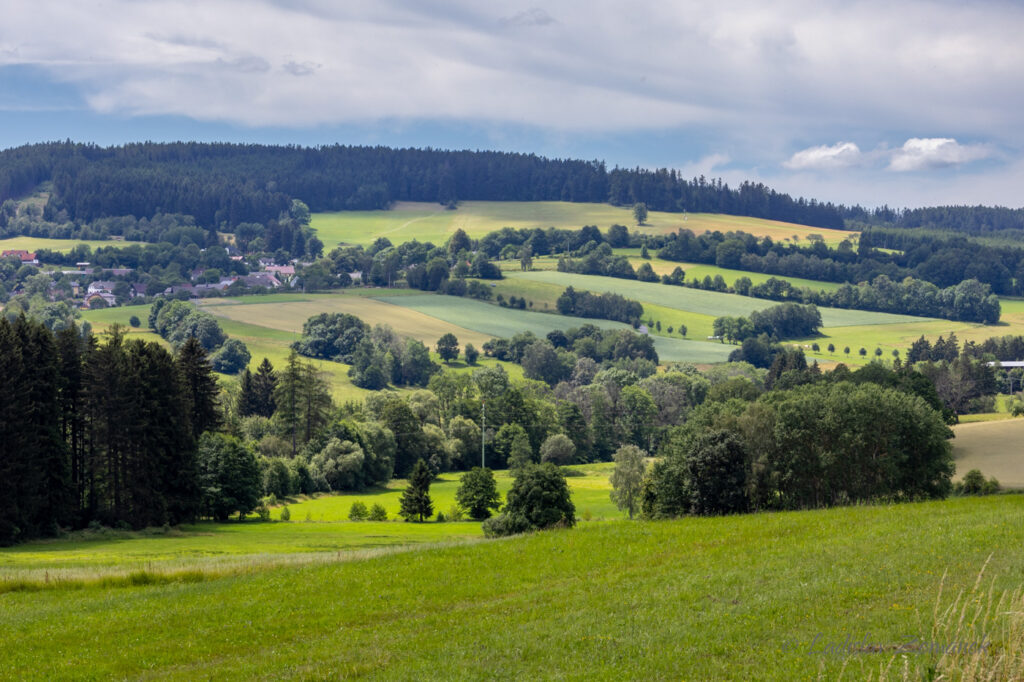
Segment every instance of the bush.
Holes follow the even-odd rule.
[[[449,521],[443,511],[438,511],[436,517],[436,522],[441,523]]]
[[[388,517],[386,509],[380,503],[374,503],[370,509],[368,515],[368,520],[375,521],[386,521]]]
[[[271,513],[269,508],[265,504],[261,504],[255,510],[260,520],[265,522],[270,521],[271,517]]]
[[[363,521],[369,519],[369,512],[365,504],[361,501],[356,501],[351,505],[348,518],[353,521]]]
[[[140,319],[136,315],[132,315],[129,319],[129,325],[134,328],[140,327],[141,323]]]
[[[288,506],[284,506],[280,514],[280,520],[286,522],[291,521],[291,515]]]
[[[492,525],[487,533],[498,534],[502,529],[517,533],[530,529],[543,529],[555,526],[563,526],[572,527],[575,523],[575,510],[564,475],[557,467],[550,463],[537,465],[531,464],[519,469],[511,489],[508,494],[503,520]]]
[[[534,530],[533,526],[522,516],[512,516],[504,513],[488,519],[481,526],[486,537],[499,537],[525,533]]]

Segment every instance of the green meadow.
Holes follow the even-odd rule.
[[[504,227],[578,229],[586,225],[596,225],[603,231],[615,223],[645,234],[663,234],[686,228],[700,234],[706,231],[744,231],[761,237],[770,235],[775,241],[804,240],[811,234],[820,234],[829,244],[836,244],[846,238],[856,238],[858,233],[809,227],[790,223],[718,214],[688,214],[651,211],[645,224],[637,227],[630,207],[617,207],[606,204],[555,202],[508,202],[464,201],[454,210],[448,210],[439,204],[410,202],[400,202],[388,211],[351,211],[313,214],[311,224],[328,251],[339,243],[368,245],[383,236],[396,244],[414,239],[441,245],[459,228],[476,239]]]
[[[424,542],[417,551],[339,551],[306,563],[284,564],[211,578],[193,573],[165,583],[138,572],[122,587],[109,582],[63,590],[61,583],[0,594],[0,625],[10,646],[0,647],[0,674],[10,679],[101,678],[194,679],[365,678],[395,680],[491,678],[597,680],[646,679],[864,679],[889,665],[925,671],[937,658],[930,648],[910,643],[988,638],[994,651],[1020,654],[993,621],[1006,617],[1004,608],[958,632],[935,628],[936,614],[960,596],[972,607],[994,602],[989,593],[1017,587],[1024,578],[1024,496],[1003,495],[932,502],[654,522],[581,522],[578,527],[501,540]],[[311,543],[327,527],[366,527],[370,524],[262,523],[271,552],[275,533],[307,532]],[[106,547],[115,562],[143,538]],[[381,524],[398,528],[459,528],[470,524]],[[325,535],[319,539],[330,549],[340,542]],[[40,542],[19,551],[39,550]]]

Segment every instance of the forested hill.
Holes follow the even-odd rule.
[[[652,210],[726,213],[840,229],[844,219],[835,206],[778,193],[761,184],[744,183],[734,190],[720,180],[685,179],[672,170],[607,169],[603,162],[544,158],[536,155],[488,151],[455,151],[339,146],[314,148],[210,143],[141,143],[108,148],[68,142],[24,146],[0,152],[0,201],[24,196],[43,182],[52,181],[54,190],[45,209],[46,219],[86,222],[110,216],[150,217],[158,213],[190,214],[205,228],[276,219],[293,199],[301,199],[314,211],[383,209],[396,201],[452,202],[461,200],[606,202],[620,206],[643,202]]]

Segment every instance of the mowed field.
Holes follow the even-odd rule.
[[[131,242],[108,240],[95,240],[55,239],[20,236],[0,240],[0,251],[9,250],[25,250],[33,252],[43,248],[63,253],[67,253],[80,244],[84,244],[94,249],[100,247],[117,246],[119,247],[138,243]]]
[[[857,239],[859,233],[810,227],[783,222],[717,214],[688,214],[651,211],[644,226],[636,226],[631,207],[617,207],[605,204],[556,202],[501,202],[465,201],[455,210],[448,210],[436,203],[399,202],[389,211],[359,211],[313,214],[312,225],[328,251],[339,243],[368,245],[380,237],[386,237],[396,244],[414,239],[441,245],[458,229],[464,229],[471,237],[478,238],[503,227],[578,229],[586,225],[596,225],[603,231],[614,224],[622,224],[635,231],[648,234],[664,234],[683,228],[699,233],[706,231],[742,231],[759,236],[771,236],[775,241],[791,240],[794,236],[803,241],[810,234],[820,234],[828,244],[836,244],[847,238]]]
[[[958,477],[962,477],[968,471],[978,468],[987,478],[994,476],[1003,487],[1024,489],[1024,418],[1002,420],[960,424],[954,427],[956,437],[952,442]]]
[[[493,541],[466,540],[399,553],[388,551],[319,553],[315,562],[258,569],[214,579],[191,573],[170,583],[146,585],[143,573],[130,588],[102,584],[62,590],[59,584],[0,594],[0,625],[10,646],[0,647],[0,672],[10,679],[117,678],[206,679],[476,679],[481,678],[607,680],[634,679],[838,679],[864,679],[894,660],[895,670],[928,668],[938,656],[918,646],[900,654],[899,647],[914,641],[951,641],[954,633],[933,630],[934,613],[962,593],[970,605],[985,605],[989,592],[1016,588],[1024,577],[1024,495],[994,497],[658,522],[581,522],[577,528]],[[309,540],[328,527],[371,527],[355,523],[257,523],[271,548],[275,533],[305,532]],[[1020,642],[1005,640],[998,627],[981,621],[970,639],[988,638],[994,650],[1016,650]],[[471,524],[382,524],[403,530],[455,528]],[[125,540],[96,551],[127,552],[137,540]],[[32,543],[21,551],[39,550],[45,543]]]

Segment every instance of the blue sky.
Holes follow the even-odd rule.
[[[608,161],[609,165],[677,168],[687,174],[762,181],[780,190],[835,202],[901,206],[960,203],[1024,206],[1024,40],[1024,7],[1016,3],[910,2],[730,2],[719,7],[697,2],[416,2],[300,0],[105,0],[99,4],[53,0],[43,3],[7,2],[0,25],[0,147],[64,138],[107,144],[141,140],[217,140],[311,145],[333,143],[507,150]]]

